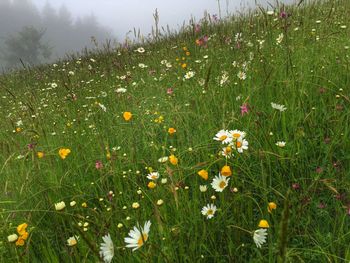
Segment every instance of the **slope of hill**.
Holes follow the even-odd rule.
[[[349,65],[349,0],[305,2],[298,6],[278,6],[270,10],[261,9],[223,21],[208,17],[179,34],[140,46],[93,54],[48,66],[19,71],[0,77],[0,113],[3,119],[0,132],[0,198],[1,262],[96,262],[100,259],[109,262],[339,262],[350,261],[350,237],[349,160],[350,156]]]

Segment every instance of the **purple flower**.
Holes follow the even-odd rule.
[[[281,11],[280,15],[281,16],[279,17],[284,19],[288,17],[288,15],[285,11]]]
[[[29,143],[27,146],[29,150],[33,150],[35,148],[36,144],[37,143]]]

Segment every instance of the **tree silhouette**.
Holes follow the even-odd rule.
[[[6,62],[8,67],[12,67],[17,65],[22,62],[28,64],[32,65],[36,65],[50,58],[51,54],[51,48],[46,44],[42,43],[42,38],[45,32],[44,29],[40,31],[33,27],[24,27],[15,35],[10,35],[5,41],[5,48],[3,52],[2,57]]]

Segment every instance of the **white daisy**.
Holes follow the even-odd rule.
[[[213,188],[216,192],[222,192],[227,186],[230,179],[220,174],[217,176],[215,176],[211,184]]]
[[[118,88],[117,90],[116,88],[116,93],[124,93],[128,90],[125,88]]]
[[[151,173],[147,175],[147,178],[150,180],[157,180],[160,176],[159,172],[151,172]]]
[[[230,130],[229,132],[233,138],[233,140],[243,139],[245,136],[247,134],[243,131],[238,130],[234,129],[236,130]]]
[[[266,242],[267,230],[268,229],[261,228],[259,229],[254,231],[253,235],[253,239],[255,243],[258,248],[261,248],[261,245],[265,243]]]
[[[233,143],[234,148],[240,153],[243,153],[243,151],[248,149],[248,145],[249,145],[248,141],[244,139],[241,139],[237,140],[237,141]]]
[[[184,76],[184,79],[189,79],[193,77],[194,77],[195,73],[196,72],[191,71],[187,72]]]
[[[271,102],[271,104],[272,108],[273,108],[280,111],[281,112],[285,111],[287,108],[283,105],[278,104]]]
[[[222,148],[221,155],[227,158],[231,158],[233,155],[232,151],[232,147],[231,146],[227,146],[227,147]]]
[[[226,130],[220,130],[215,136],[213,139],[217,141],[221,141],[223,145],[224,144],[227,144],[231,142],[232,141],[232,137],[230,133]]]
[[[133,248],[133,251],[137,250],[139,248],[148,240],[151,223],[150,221],[146,221],[143,228],[139,226],[137,228],[136,226],[128,233],[129,237],[124,238],[125,243],[127,243],[126,247],[131,248]]]
[[[105,263],[110,263],[112,260],[114,256],[114,247],[113,242],[111,238],[109,232],[108,234],[102,237],[103,241],[100,246],[100,255],[103,259]]]
[[[237,75],[237,77],[241,80],[245,80],[246,78],[246,73],[242,71],[239,71]]]
[[[207,219],[209,219],[213,218],[215,213],[217,209],[217,207],[213,204],[207,204],[207,206],[204,206],[201,211],[202,215],[207,216]]]

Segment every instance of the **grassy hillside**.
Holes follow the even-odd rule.
[[[105,235],[110,234],[114,250],[113,262],[344,262],[350,260],[350,197],[349,193],[350,145],[349,75],[350,35],[350,1],[335,0],[259,10],[223,21],[208,17],[180,34],[139,46],[94,54],[44,67],[24,70],[0,77],[0,112],[2,119],[0,134],[0,262],[109,262],[113,247],[107,242],[104,255],[100,256],[100,247]],[[139,249],[133,251],[124,240],[132,229],[130,244]]]

